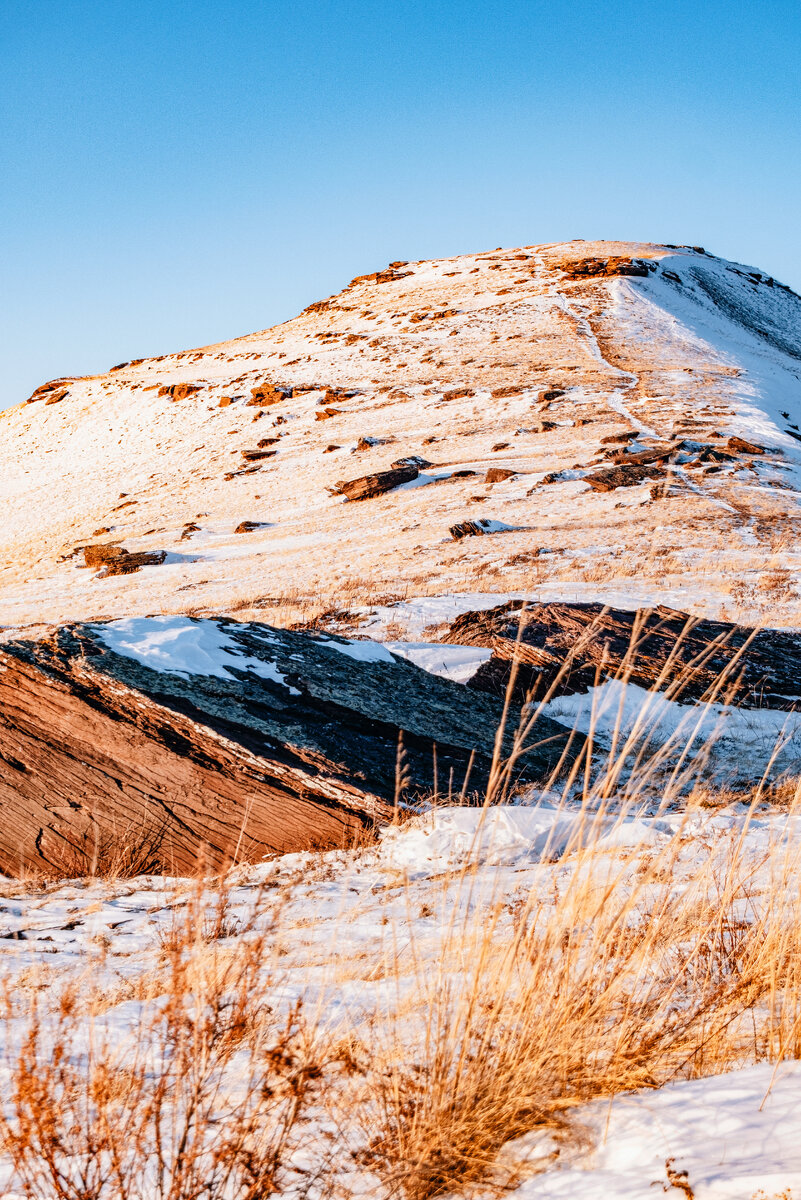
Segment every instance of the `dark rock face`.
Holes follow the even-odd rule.
[[[235,649],[225,660],[228,677],[159,672],[106,648],[99,626],[67,625],[40,641],[12,641],[0,648],[0,871],[47,865],[66,846],[84,837],[88,821],[101,832],[157,820],[164,828],[164,853],[175,872],[192,871],[200,854],[212,868],[235,856],[257,858],[267,853],[343,844],[358,828],[389,818],[396,793],[409,798],[448,788],[478,790],[486,786],[501,702],[427,673],[369,643],[223,620],[212,623]],[[544,779],[581,744],[556,722],[543,720],[538,743],[516,766],[516,779]]]
[[[335,494],[342,494],[352,501],[369,499],[384,493],[390,491],[401,484],[417,478],[419,471],[418,467],[412,464],[398,467],[385,471],[357,478],[350,481],[339,481],[334,490]]]
[[[487,471],[485,478],[486,483],[502,482],[514,476],[517,473],[512,469],[496,467],[490,467]]]
[[[466,613],[453,622],[444,642],[491,647],[494,656],[480,667],[469,687],[503,695],[510,678],[513,660],[517,659],[516,698],[521,699],[533,688],[541,697],[563,671],[556,693],[578,693],[605,679],[625,674],[630,681],[648,689],[669,690],[674,697],[685,703],[710,698],[731,699],[742,706],[789,709],[801,703],[801,634],[784,630],[756,630],[722,621],[694,620],[686,614],[663,606],[634,612],[605,608],[599,604],[530,603],[515,601],[487,611]]]

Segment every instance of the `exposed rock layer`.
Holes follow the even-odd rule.
[[[796,631],[756,629],[723,621],[698,620],[668,607],[627,611],[586,603],[528,603],[514,601],[486,611],[465,613],[458,617],[442,640],[451,643],[492,647],[493,657],[483,664],[470,682],[470,688],[503,694],[508,686],[513,660],[517,660],[515,693],[519,698],[534,687],[540,696],[555,683],[557,693],[580,691],[608,678],[624,677],[643,687],[669,691],[681,701],[729,698],[746,707],[790,708],[801,701],[801,635]]]
[[[390,817],[394,795],[415,795],[447,787],[479,789],[486,783],[501,706],[497,701],[428,674],[368,644],[367,652],[345,640],[225,621],[216,626],[236,649],[223,677],[160,672],[106,648],[99,626],[66,626],[42,640],[7,642],[0,654],[0,871],[52,866],[65,847],[86,844],[87,830],[135,837],[135,831],[156,823],[164,832],[163,853],[169,870],[192,871],[201,855],[212,868],[232,858],[343,844],[361,827]],[[523,778],[545,777],[555,768],[568,742],[567,732],[554,722],[543,722],[541,743],[520,767]],[[251,667],[263,663],[260,677]]]

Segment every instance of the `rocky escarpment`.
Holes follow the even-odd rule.
[[[683,702],[730,699],[742,707],[788,709],[801,705],[801,633],[792,630],[756,629],[724,621],[696,620],[685,613],[663,606],[630,611],[589,603],[527,603],[515,600],[486,611],[467,612],[456,618],[442,640],[449,643],[489,647],[494,652],[470,680],[470,687],[491,693],[505,694],[515,665],[514,694],[521,700],[530,690],[541,696],[551,688],[557,695],[585,690],[607,679],[623,678],[644,688],[666,691]]]
[[[158,828],[164,865],[176,872],[192,871],[201,856],[210,867],[233,859],[344,843],[361,828],[390,818],[395,797],[412,798],[425,793],[480,789],[487,783],[501,703],[428,674],[377,645],[229,621],[194,621],[188,618],[144,618],[137,621],[61,627],[42,640],[14,640],[0,647],[0,871],[48,867],[63,860],[65,848],[87,849],[112,834],[135,837],[137,830]],[[547,778],[580,742],[554,721],[543,721],[538,743],[515,768],[519,779]]]

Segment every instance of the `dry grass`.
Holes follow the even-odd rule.
[[[231,949],[215,949],[215,939],[225,938],[226,887],[222,888],[210,915],[203,892],[197,888],[183,912],[183,936],[170,944],[165,974],[157,980],[137,1022],[122,1033],[103,1016],[103,1004],[87,1013],[79,1002],[91,984],[67,985],[48,997],[33,996],[23,1011],[7,994],[4,1015],[10,1064],[10,1092],[0,1113],[0,1145],[15,1167],[17,1185],[29,1200],[131,1200],[145,1196],[168,1200],[250,1200],[277,1193],[290,1171],[287,1160],[298,1145],[298,1128],[321,1070],[321,1045],[306,1025],[300,1001],[277,1017],[266,998],[278,981],[270,948],[275,916]]]
[[[763,781],[747,793],[717,792],[702,780],[703,755],[674,743],[652,744],[647,710],[638,729],[617,729],[601,765],[590,740],[569,771],[564,793],[582,798],[570,843],[545,846],[523,877],[528,891],[466,857],[460,868],[418,884],[388,870],[383,885],[403,899],[392,920],[376,918],[374,943],[353,952],[345,912],[339,938],[294,951],[294,935],[317,920],[313,903],[288,916],[296,886],[325,889],[335,881],[344,856],[310,856],[298,873],[252,889],[248,919],[233,902],[248,875],[242,867],[216,881],[198,879],[174,897],[172,921],[163,925],[153,970],[110,998],[87,979],[44,990],[34,984],[7,996],[3,1024],[11,1088],[0,1114],[0,1138],[26,1200],[258,1200],[293,1185],[303,1197],[343,1197],[350,1172],[366,1172],[372,1195],[417,1200],[514,1187],[517,1167],[498,1156],[506,1142],[532,1130],[550,1131],[560,1144],[584,1136],[574,1110],[589,1100],[801,1054],[801,847],[779,840],[757,860],[741,830],[694,847],[688,823],[656,846],[617,847],[607,839],[620,805],[631,812],[656,778],[671,804],[690,790],[693,809],[748,802],[753,814],[767,799],[794,818],[801,810],[797,779],[779,786]],[[298,967],[328,980],[336,998],[349,985],[381,983],[369,1012],[333,1036],[319,991],[314,1004],[273,1001]],[[515,764],[537,737],[536,719],[548,695],[524,708],[509,758],[502,758],[499,738],[482,820],[514,789]],[[736,682],[737,662],[709,695],[709,703],[725,700]],[[121,1033],[114,1016],[121,1002],[140,1006]],[[369,862],[370,844],[350,852],[356,869]],[[297,1154],[308,1149],[315,1166],[300,1176]]]
[[[80,835],[76,833],[74,841],[63,840],[56,848],[49,850],[49,868],[38,872],[43,879],[59,880],[72,879],[120,879],[162,874],[167,867],[164,851],[167,822],[155,818],[107,828],[95,821]]]

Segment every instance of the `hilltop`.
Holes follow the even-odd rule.
[[[114,366],[106,375],[50,381],[0,419],[0,497],[3,513],[0,621],[5,627],[163,612],[205,614],[234,612],[280,624],[328,610],[377,609],[382,625],[403,624],[404,600],[457,594],[605,600],[630,606],[662,601],[698,615],[798,625],[801,609],[795,586],[801,467],[801,298],[759,270],[713,257],[699,247],[581,241],[501,250],[426,262],[400,262],[354,281],[284,324],[225,343]],[[146,564],[131,574],[85,565],[85,545],[122,547]],[[399,472],[393,489],[360,501],[349,500],[338,485],[393,469]],[[454,607],[428,603],[424,623],[452,617]]]

